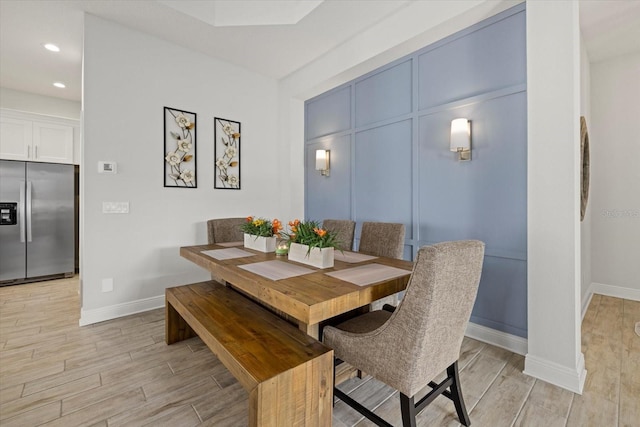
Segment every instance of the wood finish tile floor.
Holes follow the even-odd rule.
[[[79,311],[78,279],[69,279],[0,288],[0,426],[178,426],[246,426],[246,392],[197,337],[168,347],[164,343],[164,310],[156,310],[84,327],[78,327]],[[588,372],[584,393],[580,396],[522,374],[524,360],[521,356],[465,337],[460,360],[462,388],[473,427],[522,426],[640,426],[640,338],[634,333],[634,323],[640,320],[640,302],[594,295],[583,323],[583,346]],[[369,377],[344,381],[342,388],[395,425],[401,425],[398,394],[381,383]],[[458,426],[453,403],[440,396],[417,417],[419,426]],[[337,427],[374,425],[341,402],[336,402],[332,425]]]

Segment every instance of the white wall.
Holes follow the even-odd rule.
[[[525,373],[576,392],[581,392],[586,375],[580,340],[580,291],[581,261],[579,180],[580,174],[580,137],[579,126],[580,104],[580,40],[577,2],[533,2],[527,2],[527,83],[528,129],[528,351],[525,361]]]
[[[0,108],[40,114],[79,120],[80,116],[81,106],[80,102],[73,101],[34,94],[2,87],[0,90]]]
[[[640,107],[640,52],[591,64],[591,106],[592,118],[589,132],[592,154],[591,206],[592,212],[592,278],[594,292],[640,300]]]
[[[592,202],[588,201],[584,218],[582,222],[580,231],[581,237],[581,292],[582,314],[586,312],[587,305],[590,300],[591,270],[591,225],[592,211],[591,206]],[[590,63],[586,47],[581,36],[580,45],[580,115],[585,117],[587,124],[588,129],[591,123],[590,72]]]
[[[210,218],[253,215],[288,218],[288,212],[281,207],[279,194],[288,190],[277,186],[279,160],[287,154],[277,151],[277,85],[276,81],[93,16],[85,15],[83,110],[84,116],[84,142],[82,182],[82,240],[81,267],[83,324],[164,305],[164,287],[207,279],[209,274],[179,256],[179,247],[206,243],[206,220]],[[163,118],[165,106],[197,113],[196,143],[197,147],[197,189],[163,188],[164,159]],[[240,121],[242,125],[241,148],[242,190],[214,190],[213,116]],[[130,214],[102,214],[102,201],[125,201],[130,203]],[[118,175],[97,174],[97,165],[100,160],[116,161],[118,165]],[[106,293],[100,292],[103,278],[114,278],[114,291]]]

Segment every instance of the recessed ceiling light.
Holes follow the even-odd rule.
[[[55,52],[59,52],[60,50],[60,49],[57,45],[49,43],[45,44],[44,43],[44,48],[50,51]]]
[[[60,82],[57,82],[53,83],[54,86],[58,88],[66,88],[66,85],[64,83]]]

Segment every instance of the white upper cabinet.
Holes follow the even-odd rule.
[[[32,130],[32,122],[25,120],[11,118],[2,116],[0,119],[0,158],[7,160],[27,160],[31,158]]]
[[[50,123],[36,122],[34,120],[32,129],[33,143],[33,160],[36,161],[56,163],[73,163],[73,127],[68,125],[62,125]]]
[[[0,117],[0,158],[7,160],[18,160],[42,162],[74,164],[74,128],[80,128],[71,120],[3,111]]]

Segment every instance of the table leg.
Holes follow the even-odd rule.
[[[319,324],[307,324],[300,322],[299,323],[299,329],[306,333],[308,335],[314,338],[319,340]]]
[[[196,336],[195,332],[191,328],[182,317],[174,308],[169,301],[166,301],[165,306],[165,340],[168,345]]]
[[[218,275],[212,272],[211,273],[211,279],[225,286],[227,286],[227,282],[219,277]]]

